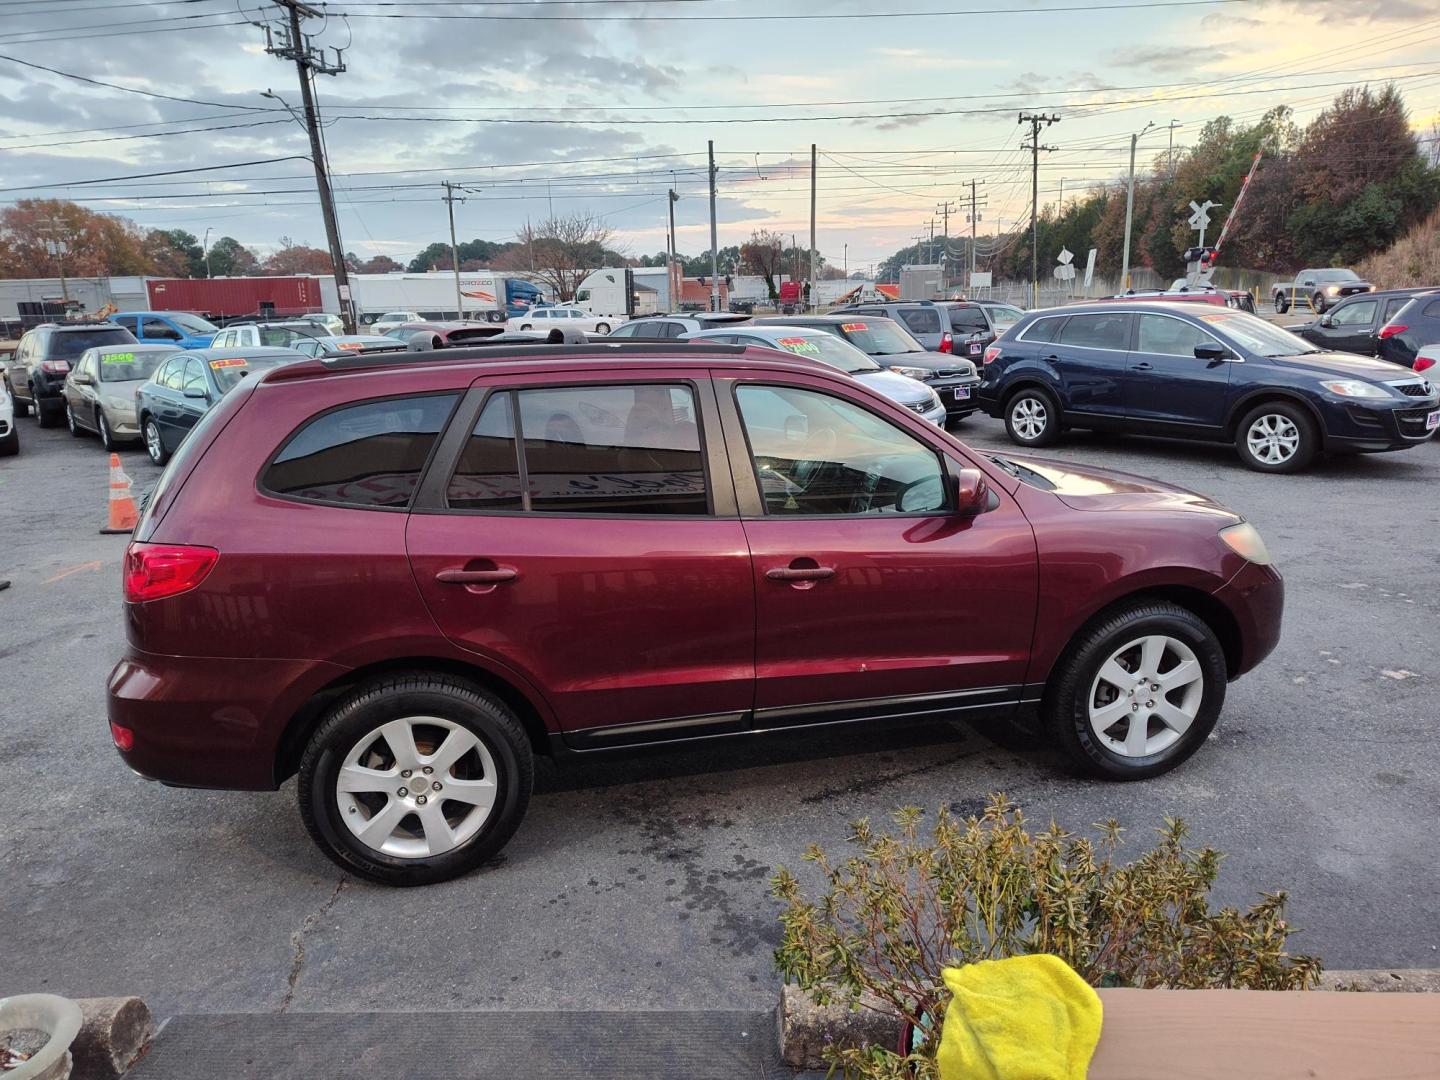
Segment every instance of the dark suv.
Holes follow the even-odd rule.
[[[1233,443],[1244,464],[1261,472],[1294,472],[1304,468],[1319,451],[1379,452],[1405,449],[1425,442],[1440,424],[1440,398],[1429,382],[1380,360],[1351,354],[1325,352],[1293,334],[1247,313],[1194,304],[1131,303],[1032,312],[985,353],[980,399],[992,416],[1003,418],[1011,441],[1026,447],[1050,445],[1069,427],[1117,430],[1139,434]]]
[[[733,345],[613,344],[468,350],[292,363],[241,381],[205,415],[168,465],[123,560],[127,651],[108,679],[110,733],[124,760],[142,775],[185,786],[271,790],[297,772],[300,815],[319,846],[344,869],[385,883],[418,884],[456,876],[498,852],[519,825],[530,795],[535,754],[587,756],[629,747],[859,722],[999,716],[1036,706],[1073,760],[1098,776],[1135,780],[1170,770],[1206,742],[1231,681],[1262,661],[1278,640],[1284,589],[1256,529],[1201,495],[1100,470],[982,455],[823,362]]]
[[[17,416],[26,416],[33,408],[41,427],[57,427],[65,417],[64,383],[72,365],[87,349],[135,343],[137,339],[127,330],[115,323],[45,324],[31,329],[22,336],[7,376]]]
[[[1404,326],[1388,327],[1400,311],[1415,298],[1422,296],[1440,299],[1440,291],[1433,289],[1408,288],[1367,293],[1345,298],[1311,322],[1287,328],[1297,335],[1324,349],[1374,356],[1380,352],[1383,337],[1388,338],[1409,328]]]
[[[1023,310],[1013,305],[992,301],[900,301],[887,303],[864,303],[837,309],[835,313],[881,316],[897,320],[927,349],[967,357],[978,363],[983,355],[984,349],[1024,316]]]
[[[1378,354],[1382,359],[1409,368],[1414,367],[1417,355],[1422,348],[1440,343],[1440,291],[1417,294],[1381,327],[1378,333]]]

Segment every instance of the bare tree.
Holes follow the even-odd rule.
[[[775,278],[781,271],[784,254],[784,238],[780,234],[766,230],[755,230],[748,241],[739,248],[741,273],[758,274],[764,278],[769,296],[773,300],[779,297]]]
[[[532,259],[533,272],[562,302],[571,300],[582,281],[592,271],[619,257],[610,246],[613,234],[596,215],[582,212],[552,219],[523,228],[516,238],[522,249]]]

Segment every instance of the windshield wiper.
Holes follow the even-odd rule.
[[[1011,475],[1017,478],[1021,478],[1021,473],[1019,468],[1016,464],[1005,458],[999,455],[992,454],[987,455],[988,459]]]

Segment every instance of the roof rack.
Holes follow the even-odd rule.
[[[746,350],[745,346],[691,342],[681,344],[640,341],[615,341],[576,345],[542,343],[496,347],[453,347],[427,352],[391,352],[327,357],[304,363],[286,365],[269,373],[269,381],[281,381],[325,373],[403,367],[426,364],[547,358],[580,358],[601,359],[612,355],[661,357],[682,362],[686,357],[702,355],[723,356],[742,356]]]

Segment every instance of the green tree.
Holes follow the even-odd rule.
[[[254,275],[259,269],[259,261],[253,253],[232,237],[226,236],[217,240],[209,249],[210,272],[214,277]]]

